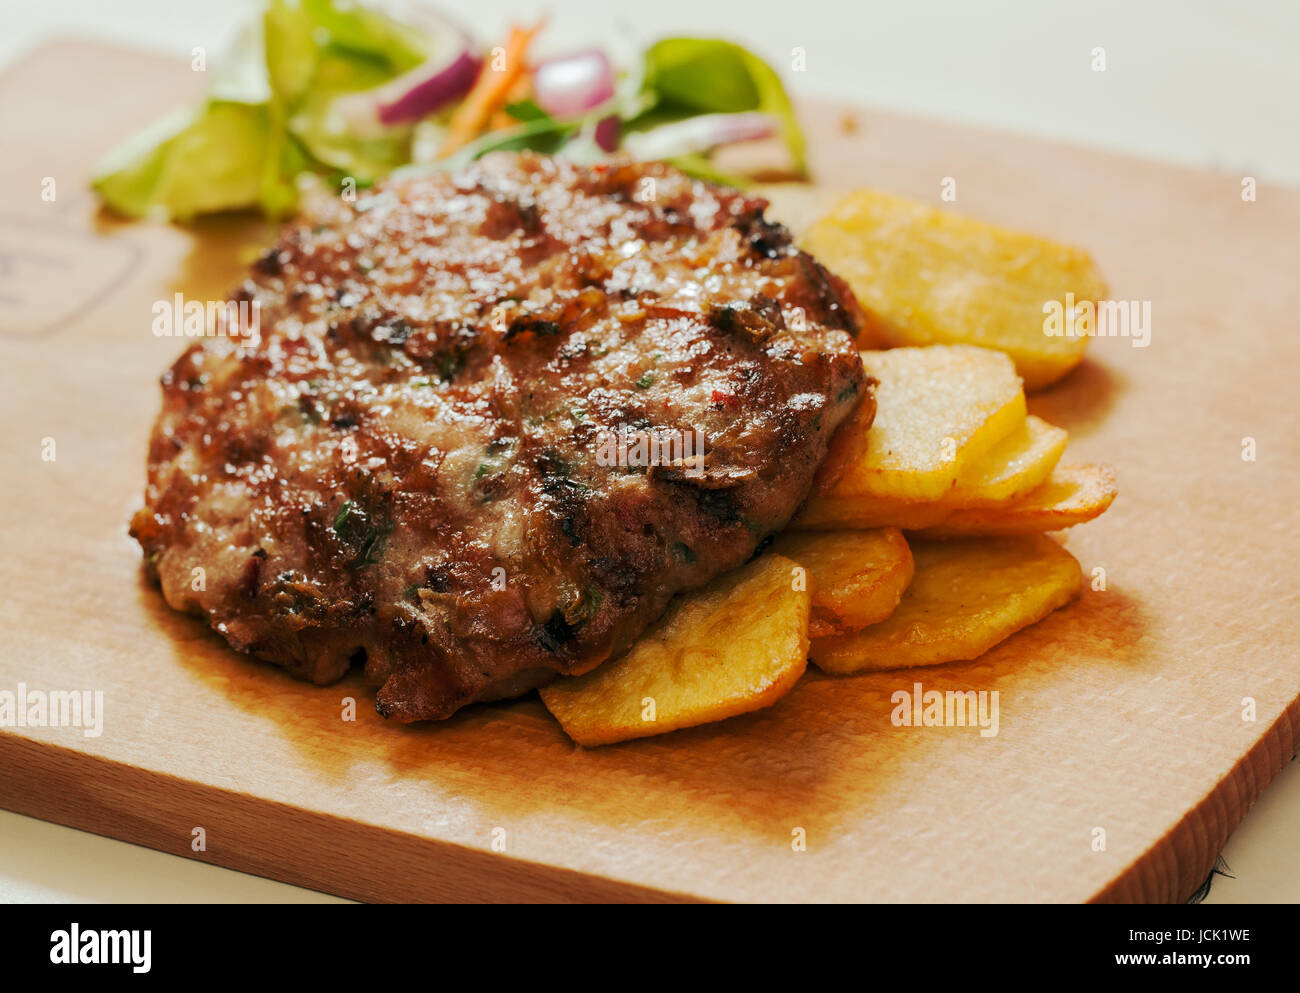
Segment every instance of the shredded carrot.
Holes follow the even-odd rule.
[[[516,125],[518,121],[507,112],[503,107],[530,99],[533,95],[532,75],[528,68],[516,79],[509,92],[502,108],[495,111],[488,124],[487,131],[492,132]]]
[[[526,71],[526,55],[529,44],[544,25],[544,20],[529,28],[512,26],[507,40],[501,51],[487,59],[473,87],[452,115],[447,134],[439,153],[439,158],[446,158],[467,145],[482,132],[495,112],[505,106],[516,83]]]

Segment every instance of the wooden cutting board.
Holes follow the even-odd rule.
[[[1297,746],[1300,716],[1297,638],[1300,460],[1297,414],[1300,194],[1260,182],[1257,202],[1242,202],[1240,176],[1218,176],[931,122],[809,105],[805,115],[824,188],[864,184],[938,203],[943,178],[955,178],[959,211],[1087,245],[1111,279],[1114,298],[1152,301],[1153,335],[1145,350],[1119,338],[1094,341],[1090,361],[1030,407],[1072,431],[1072,457],[1115,464],[1122,494],[1106,517],[1066,536],[1087,574],[1104,568],[1107,584],[972,663],[837,681],[810,673],[778,707],[726,723],[589,752],[570,744],[536,699],[474,708],[441,725],[404,728],[382,723],[360,681],[316,689],[233,652],[195,620],[173,614],[142,578],[125,522],[141,499],[146,441],[159,401],[156,379],[184,344],[150,333],[154,300],[219,297],[240,277],[240,253],[269,235],[257,223],[227,217],[188,230],[103,220],[84,184],[92,163],[124,135],[197,94],[204,80],[181,63],[95,44],[60,42],[36,51],[0,79],[0,346],[3,479],[0,689],[102,689],[106,718],[99,738],[75,729],[0,728],[0,805],[45,819],[333,893],[369,900],[1183,900],[1203,880],[1226,837]],[[985,739],[971,728],[894,728],[890,695],[919,681],[928,689],[998,690],[1001,733]],[[789,217],[808,209],[808,194],[778,200]],[[357,720],[341,720],[343,697],[357,698]],[[1243,438],[1255,439],[1256,461],[1243,461]],[[41,199],[44,178],[55,179],[56,200]]]

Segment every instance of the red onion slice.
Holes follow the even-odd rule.
[[[426,63],[384,85],[368,95],[375,103],[378,120],[386,126],[419,119],[466,95],[473,86],[482,68],[483,60],[465,47],[449,62],[442,60]]]
[[[561,119],[579,116],[598,107],[613,97],[615,92],[615,80],[613,68],[603,52],[593,49],[543,61],[533,71],[533,85],[536,104],[552,116]]]
[[[407,72],[372,90],[346,95],[335,103],[347,128],[361,138],[381,138],[388,127],[416,121],[462,98],[473,88],[483,64],[472,35],[457,23],[433,8],[421,4],[397,3],[390,15],[422,36],[427,61]]]
[[[598,147],[606,153],[612,153],[619,147],[621,136],[621,119],[615,114],[611,114],[599,120],[594,130],[594,140]]]
[[[626,136],[624,146],[634,157],[646,159],[665,159],[705,152],[716,147],[751,140],[770,138],[779,132],[779,122],[769,114],[759,112],[709,114],[692,117]]]

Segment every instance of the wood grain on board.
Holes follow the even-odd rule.
[[[959,211],[1083,244],[1096,254],[1117,298],[1152,301],[1151,345],[1096,339],[1087,363],[1029,407],[1072,431],[1070,459],[1112,462],[1122,494],[1106,517],[1064,536],[1087,573],[1104,568],[1107,584],[971,663],[837,680],[810,674],[774,709],[711,726],[591,751],[572,746],[536,699],[472,708],[443,724],[400,728],[379,720],[359,679],[317,689],[233,652],[198,621],[172,613],[144,581],[125,523],[141,499],[147,436],[159,403],[157,377],[184,345],[150,333],[151,306],[158,299],[219,297],[238,280],[246,252],[269,235],[247,218],[215,218],[188,230],[103,219],[84,183],[94,161],[125,134],[195,97],[203,81],[179,62],[90,43],[56,42],[33,53],[0,78],[0,370],[4,369],[0,585],[0,689],[99,689],[106,695],[103,735],[86,738],[78,728],[0,728],[0,806],[94,832],[364,900],[1184,900],[1205,876],[1226,837],[1298,745],[1300,693],[1297,641],[1300,457],[1297,417],[1300,195],[1261,182],[1256,203],[1241,201],[1241,178],[1193,172],[1055,144],[863,111],[845,128],[843,108],[805,107],[822,190],[863,184],[937,203],[943,177],[956,178]],[[920,681],[926,689],[998,690],[1001,730],[892,727],[890,694]],[[813,194],[781,192],[776,207],[794,218]],[[357,698],[357,721],[341,720],[343,697]],[[56,202],[41,200],[43,178],[56,178]],[[206,852],[191,851],[194,827],[205,829]],[[1257,460],[1242,461],[1244,438],[1254,438]],[[42,460],[44,439],[55,439],[56,460]],[[1255,700],[1255,721],[1242,720],[1244,699]]]

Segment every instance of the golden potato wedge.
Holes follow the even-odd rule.
[[[966,346],[936,346],[861,353],[866,372],[876,379],[874,420],[867,405],[837,432],[813,490],[817,497],[867,496],[916,501],[939,499],[950,490],[962,470],[982,457],[1026,421],[1026,407],[1020,380],[1008,358],[999,352]]]
[[[1089,337],[1046,334],[1045,305],[1052,301],[1076,307],[1106,298],[1106,283],[1087,252],[1033,235],[1011,231],[905,199],[865,190],[852,193],[806,231],[800,245],[848,282],[869,316],[872,342],[883,335],[890,345],[967,344],[997,349],[1011,356],[1028,389],[1038,389],[1060,378],[1081,360]]]
[[[808,499],[804,509],[791,524],[789,533],[838,531],[848,529],[876,529],[894,527],[904,530],[916,530],[941,524],[954,513],[952,508],[939,502],[915,502],[873,497],[843,496],[814,496]]]
[[[1019,534],[1060,530],[1095,519],[1107,510],[1118,493],[1114,469],[1104,465],[1057,465],[1044,484],[1020,497],[1001,504],[956,508],[944,501],[917,503],[854,497],[810,498],[804,511],[791,525],[792,530],[815,532],[852,528],[896,527],[924,538]]]
[[[805,568],[811,580],[812,597],[810,635],[815,638],[856,630],[884,619],[892,613],[911,579],[913,570],[912,556],[906,539],[896,527],[868,531],[787,532],[778,537],[769,552],[787,557]]]
[[[1038,621],[1076,596],[1083,580],[1078,562],[1057,543],[1040,534],[941,542],[914,542],[915,576],[896,610],[888,619],[854,633],[813,640],[810,655],[817,666],[828,673],[845,675],[870,671],[914,667],[976,658],[1015,632]]]
[[[1045,484],[1020,499],[1001,506],[956,510],[942,521],[916,529],[922,537],[957,537],[973,535],[1010,535],[1061,530],[1096,518],[1107,510],[1118,494],[1114,469],[1105,465],[1058,466]]]
[[[989,451],[985,456],[960,474],[952,490],[940,501],[949,507],[960,508],[999,505],[1023,497],[1043,484],[1050,476],[1064,452],[1068,439],[1068,432],[1029,414],[1022,426]]]
[[[539,690],[544,703],[575,743],[594,746],[658,734],[723,719],[770,706],[791,689],[806,668],[811,596],[805,585],[796,583],[798,564],[779,555],[766,554],[701,589],[677,598],[659,623],[642,636],[624,656],[578,677],[561,678]]]
[[[918,501],[879,496],[812,496],[792,527],[799,531],[892,527],[917,530],[944,524],[954,510],[1000,506],[1027,496],[1047,480],[1059,461],[1068,439],[1068,433],[1030,414],[1023,424],[980,459],[963,469],[947,494],[937,500]]]

